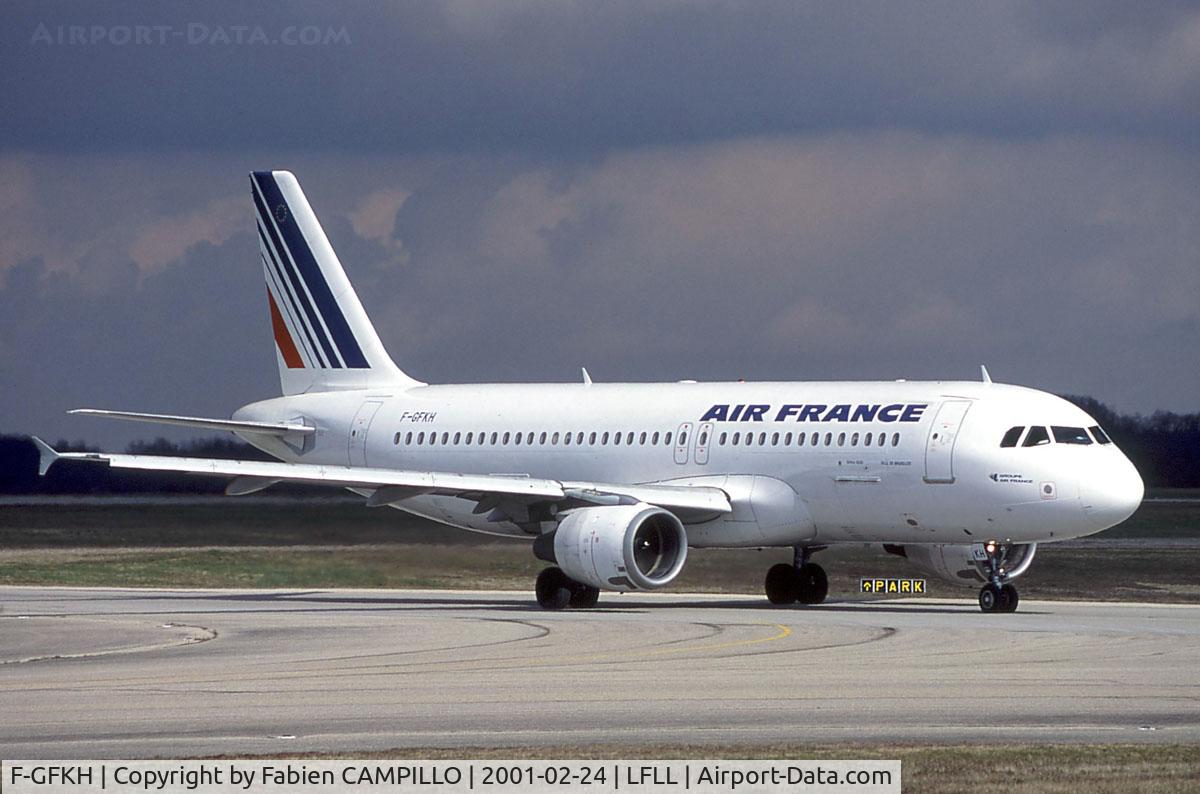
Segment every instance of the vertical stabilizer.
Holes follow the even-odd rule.
[[[261,256],[267,285],[268,305],[276,348],[282,390],[285,395],[314,391],[386,387],[404,388],[422,384],[406,375],[393,363],[377,335],[324,232],[294,176],[288,171],[256,171],[251,174],[252,194]]]

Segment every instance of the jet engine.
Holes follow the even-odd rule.
[[[932,544],[884,545],[885,551],[904,557],[923,572],[953,583],[972,586],[988,581],[987,557],[983,543],[968,545],[938,545]],[[1006,582],[1024,573],[1033,561],[1037,544],[1026,544],[1012,544],[1008,546],[1007,554],[1001,562],[1001,575]]]
[[[643,503],[592,507],[574,510],[565,516],[553,533],[538,538],[534,550],[538,557],[555,562],[568,577],[590,586],[613,591],[649,590],[663,587],[675,579],[682,569],[687,555],[687,536],[681,521],[669,511]]]

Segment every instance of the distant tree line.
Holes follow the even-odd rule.
[[[200,494],[222,493],[226,483],[224,479],[112,469],[103,465],[64,460],[57,463],[46,477],[38,477],[38,452],[30,439],[24,436],[0,435],[0,494],[93,494],[160,493]],[[1064,396],[1097,419],[1113,440],[1135,464],[1149,488],[1200,488],[1200,413],[1180,414],[1159,411],[1148,416],[1119,414],[1090,396]],[[126,448],[127,453],[138,454],[253,460],[272,460],[269,456],[248,444],[228,438],[213,437],[177,444],[161,437],[150,441],[135,441]],[[59,451],[101,451],[80,441],[59,440],[52,445]],[[279,492],[296,491],[297,487],[275,486]]]

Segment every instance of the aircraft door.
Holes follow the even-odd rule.
[[[953,451],[962,421],[971,404],[970,400],[948,400],[941,404],[928,436],[925,460],[925,481],[929,483],[953,483],[955,479],[953,463]]]
[[[348,462],[350,466],[367,466],[366,451],[367,438],[371,423],[383,403],[379,401],[365,401],[356,414],[351,424],[348,442]]]
[[[690,445],[692,442],[692,430],[693,424],[690,422],[685,422],[680,425],[677,431],[675,442],[674,458],[676,463],[682,465],[687,464],[689,456]]]
[[[713,424],[707,422],[699,425],[697,432],[696,444],[695,448],[694,459],[697,464],[707,464],[709,456],[709,449],[712,442]]]

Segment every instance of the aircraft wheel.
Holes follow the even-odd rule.
[[[1019,601],[1018,593],[1015,587],[1011,584],[1003,584],[1000,589],[1000,599],[997,611],[1011,613],[1016,611]]]
[[[768,599],[772,604],[783,605],[795,603],[799,595],[798,588],[798,579],[795,568],[791,564],[781,563],[773,566],[768,570],[764,584],[764,588]]]
[[[577,583],[571,594],[569,604],[570,608],[592,608],[596,606],[600,596],[599,588]]]
[[[572,599],[572,580],[564,574],[562,570],[557,567],[550,567],[541,571],[537,578],[535,588],[537,602],[542,609],[555,611],[564,609],[569,605]]]
[[[987,584],[980,590],[978,599],[980,607],[983,612],[988,613],[999,611],[999,606],[1001,599],[1001,588],[994,584]]]
[[[797,599],[801,604],[812,605],[822,603],[826,598],[828,591],[828,578],[822,567],[814,563],[804,563],[795,573],[798,594]]]

